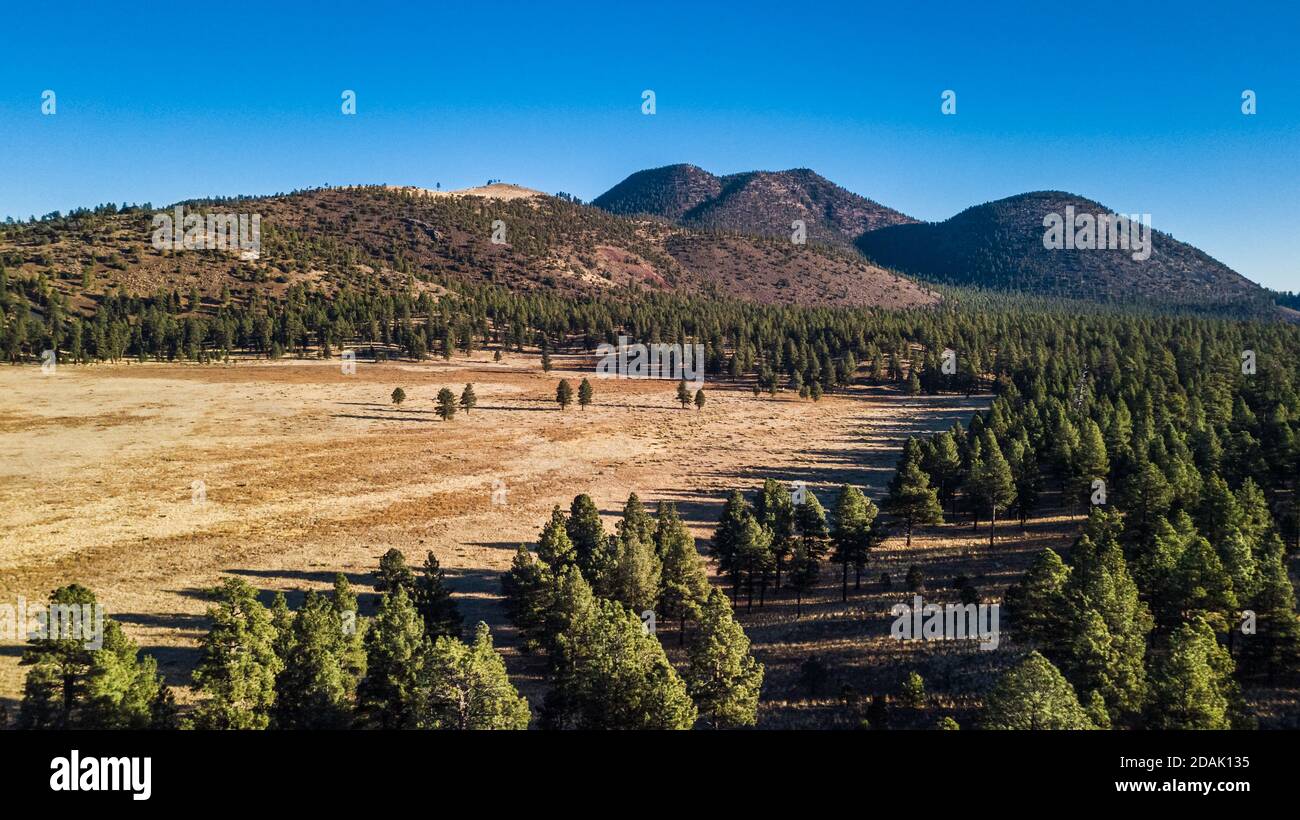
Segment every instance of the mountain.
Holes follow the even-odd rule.
[[[183,202],[186,213],[259,215],[262,245],[255,261],[230,250],[159,250],[152,243],[155,216],[174,214],[173,209],[105,207],[49,217],[36,222],[0,225],[0,264],[11,277],[44,281],[65,294],[72,309],[91,314],[106,294],[122,289],[129,295],[151,295],[162,291],[189,294],[193,288],[209,305],[229,291],[232,298],[284,297],[295,284],[332,293],[342,289],[434,289],[452,282],[492,282],[522,292],[544,289],[579,295],[625,287],[696,294],[728,295],[760,302],[874,306],[898,308],[937,304],[938,295],[906,278],[874,266],[854,251],[697,230],[652,219],[620,216],[561,197],[500,183],[456,193],[390,185],[325,188],[269,196]]]
[[[1109,301],[1125,301],[1140,297],[1152,300],[1204,305],[1260,297],[1263,289],[1198,249],[1157,230],[1150,231],[1150,252],[1147,258],[1122,247],[1087,249],[1076,247],[1045,248],[1045,220],[1054,214],[1064,218],[1070,208],[1076,216],[1113,213],[1100,203],[1057,190],[1023,194],[969,208],[943,222],[896,225],[865,233],[855,243],[865,256],[880,264],[933,282]]]
[[[594,200],[594,205],[615,214],[655,216],[684,226],[789,240],[794,220],[804,220],[808,242],[850,248],[862,233],[884,227],[915,222],[912,218],[849,191],[805,168],[777,172],[755,171],[718,177],[693,165],[680,164],[636,172]]]

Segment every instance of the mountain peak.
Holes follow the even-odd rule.
[[[861,233],[886,226],[914,222],[912,218],[836,185],[807,167],[776,171],[749,171],[719,177],[688,163],[636,172],[593,201],[594,205],[614,213],[651,215],[687,226],[769,237],[789,237],[797,220],[803,222],[808,241],[848,248]]]

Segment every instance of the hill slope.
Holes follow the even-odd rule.
[[[674,165],[636,172],[593,201],[596,206],[617,214],[644,214],[659,217],[686,226],[786,239],[790,237],[794,220],[804,220],[809,242],[851,248],[854,240],[864,232],[891,225],[911,223],[914,219],[846,190],[810,170],[798,169],[776,172],[756,171],[718,177],[692,165]]]
[[[1064,215],[1068,206],[1078,214],[1110,214],[1111,210],[1098,203],[1069,193],[1050,191],[1023,194],[970,208],[943,222],[891,226],[863,234],[855,244],[865,255],[877,263],[936,282],[1111,301],[1145,297],[1151,299],[1204,304],[1255,297],[1262,292],[1258,286],[1196,248],[1159,231],[1152,231],[1150,258],[1133,259],[1133,251],[1121,248],[1090,249],[1070,248],[1050,249],[1044,246],[1044,218],[1050,214]]]
[[[121,287],[134,296],[172,290],[214,299],[227,289],[236,297],[283,295],[295,283],[331,292],[339,287],[430,288],[449,281],[494,282],[522,292],[544,288],[579,294],[621,287],[732,295],[759,301],[910,307],[935,304],[939,297],[907,279],[873,266],[856,253],[762,238],[725,236],[644,219],[635,219],[512,186],[446,193],[382,186],[310,190],[275,196],[186,203],[187,212],[260,214],[262,247],[256,261],[241,261],[236,252],[220,250],[159,251],[151,245],[153,210],[75,214],[26,224],[0,226],[0,261],[12,277],[42,277],[69,296],[73,308],[90,313],[101,295]],[[501,221],[504,243],[493,242],[493,224]]]

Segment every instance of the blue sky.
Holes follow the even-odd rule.
[[[514,3],[240,4],[13,4],[0,31],[0,216],[24,217],[108,201],[152,201],[156,206],[195,196],[273,192],[324,184],[383,183],[461,188],[495,178],[591,199],[635,170],[677,162],[693,162],[715,173],[808,166],[851,190],[923,219],[942,220],[968,206],[1030,190],[1063,189],[1095,199],[1118,211],[1150,213],[1155,227],[1196,245],[1263,285],[1300,291],[1300,13],[1292,4],[860,3]],[[957,92],[957,115],[942,116],[939,97],[946,88]],[[339,112],[344,88],[357,92],[357,116]],[[1258,114],[1241,114],[1242,90],[1257,92]],[[657,114],[641,115],[642,90],[656,91]],[[41,115],[41,93],[57,93],[57,114]]]

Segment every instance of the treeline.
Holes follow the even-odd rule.
[[[716,728],[754,725],[764,668],[749,654],[749,643],[724,593],[710,586],[693,540],[672,504],[661,503],[654,518],[632,493],[613,534],[606,533],[594,503],[586,494],[575,497],[567,515],[557,506],[541,532],[535,554],[521,545],[502,583],[508,614],[519,630],[526,650],[545,653],[551,684],[540,719],[546,728],[618,729],[689,729],[700,720]],[[678,644],[687,645],[687,663],[680,673],[670,662],[654,631],[658,616],[678,623]],[[694,628],[687,641],[687,622]]]
[[[359,615],[357,597],[344,575],[337,575],[331,595],[308,591],[300,608],[291,611],[282,592],[267,607],[259,601],[257,590],[239,578],[227,578],[211,593],[214,603],[206,613],[211,625],[201,644],[201,658],[192,676],[198,704],[183,715],[151,656],[143,655],[112,618],[105,618],[102,647],[94,649],[88,635],[59,632],[30,641],[22,662],[29,667],[18,717],[19,728],[164,729],[332,729],[343,728],[432,729],[526,729],[531,720],[529,706],[512,685],[486,625],[479,623],[469,644],[461,640],[462,620],[432,552],[417,572],[410,570],[399,550],[390,550],[381,560],[376,588],[382,595],[373,618]],[[93,593],[73,584],[52,593],[51,604],[95,605]]]

